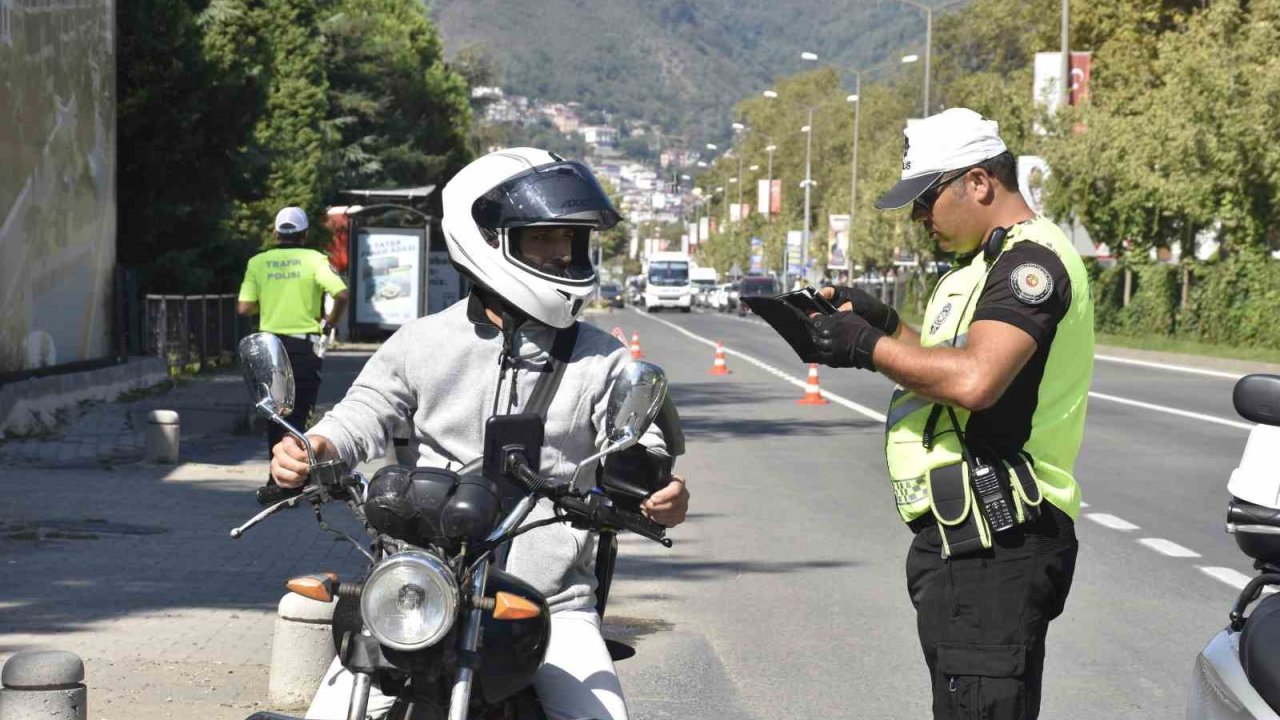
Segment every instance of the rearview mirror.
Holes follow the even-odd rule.
[[[1233,390],[1233,404],[1239,415],[1248,420],[1256,423],[1275,426],[1280,425],[1280,375],[1254,374],[1243,377],[1238,381]]]
[[[268,416],[274,414],[285,416],[291,413],[294,405],[295,389],[291,363],[280,339],[273,334],[260,332],[245,337],[239,344],[239,354],[242,373],[247,386],[259,409]]]
[[[668,382],[662,369],[656,365],[642,361],[633,361],[625,366],[615,381],[610,393],[606,413],[606,436],[610,444],[609,451],[622,450],[635,444],[653,421],[661,408],[667,392]]]
[[[632,361],[625,366],[614,382],[609,394],[605,422],[606,445],[603,450],[583,460],[575,470],[571,483],[576,486],[581,471],[606,455],[622,451],[636,444],[660,411],[667,392],[668,382],[664,372],[659,366],[643,361]]]

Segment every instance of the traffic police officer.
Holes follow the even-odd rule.
[[[1052,222],[1034,213],[1018,192],[1016,161],[998,135],[996,123],[958,107],[908,125],[901,181],[875,203],[883,210],[912,205],[912,216],[956,263],[932,291],[919,334],[900,322],[894,309],[852,287],[822,290],[842,312],[811,319],[818,362],[874,370],[898,382],[887,412],[886,453],[898,512],[915,534],[907,559],[908,590],[917,612],[918,635],[932,677],[934,718],[1036,718],[1039,713],[1047,624],[1061,613],[1072,581],[1078,545],[1073,529],[1082,498],[1072,470],[1082,437],[1094,346],[1092,303],[1085,266],[1070,242]]]
[[[305,211],[295,206],[279,210],[275,220],[276,247],[257,254],[249,260],[239,295],[238,312],[242,315],[260,314],[259,330],[277,335],[281,340],[290,360],[295,381],[295,402],[292,412],[285,418],[296,427],[306,427],[317,397],[321,379],[322,358],[316,353],[316,346],[331,327],[335,326],[347,307],[349,294],[345,284],[330,266],[326,255],[303,246],[307,239],[308,221]],[[274,423],[268,423],[268,453],[284,437],[285,431]],[[261,499],[272,500],[276,494],[274,480],[270,479],[259,492]],[[323,296],[326,292],[333,298],[333,306],[327,316],[323,316]]]

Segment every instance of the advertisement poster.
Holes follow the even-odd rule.
[[[831,270],[849,270],[848,254],[849,252],[850,218],[848,214],[842,215],[829,215],[828,234],[828,247],[827,268]]]
[[[771,219],[777,217],[781,211],[781,195],[782,193],[781,180],[772,180],[772,191],[769,206]]]
[[[430,251],[428,259],[428,301],[426,309],[427,313],[433,313],[438,312],[458,302],[462,295],[462,287],[461,276],[449,261],[449,252],[445,251]]]
[[[804,233],[798,230],[787,231],[787,261],[789,274],[798,274],[803,271],[802,262],[802,249]]]
[[[771,182],[768,180],[759,180],[757,184],[757,208],[766,208],[771,207],[770,188]]]
[[[710,218],[705,216],[699,219],[697,235],[699,239],[699,243],[704,242],[710,237]]]
[[[763,261],[763,240],[757,236],[750,239],[750,267],[749,272],[752,274],[761,274],[764,272]]]
[[[742,218],[742,206],[736,203],[729,206],[729,221],[732,223],[738,223]]]
[[[355,319],[357,323],[397,327],[418,317],[421,294],[420,281],[421,269],[419,265],[425,240],[425,230],[417,229],[361,228],[357,231],[356,270],[358,274],[358,293],[354,303]]]

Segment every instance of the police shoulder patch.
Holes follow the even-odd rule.
[[[1046,269],[1040,265],[1033,263],[1025,263],[1015,268],[1010,274],[1010,283],[1013,294],[1025,304],[1036,305],[1046,302],[1053,290],[1053,279]]]

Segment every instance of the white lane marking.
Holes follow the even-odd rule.
[[[1170,414],[1239,429],[1252,430],[1253,424],[1205,414],[1193,412],[1165,406],[1133,400],[1106,394],[1090,391],[1089,396],[1094,398],[1154,411]]]
[[[1201,566],[1199,568],[1202,572],[1211,577],[1227,584],[1238,590],[1242,590],[1252,578],[1231,568],[1219,567],[1211,567]]]
[[[1123,519],[1113,515],[1104,513],[1089,513],[1084,516],[1101,525],[1115,530],[1128,532],[1139,529],[1139,527]]]
[[[1151,368],[1236,380],[1244,376],[1243,374],[1184,366],[1105,355],[1095,355],[1095,360]]]
[[[1137,542],[1157,552],[1170,557],[1181,558],[1196,558],[1201,556],[1200,554],[1166,539],[1158,538],[1142,538]]]
[[[751,356],[725,346],[726,354],[739,358],[801,389],[807,389],[807,374],[805,379],[790,376],[789,374]],[[831,401],[863,415],[878,422],[885,422],[886,416],[870,408],[826,390],[822,390],[822,395]],[[693,333],[675,324],[648,314],[636,312],[647,319],[666,326],[696,341],[711,347],[716,347],[717,343]]]

